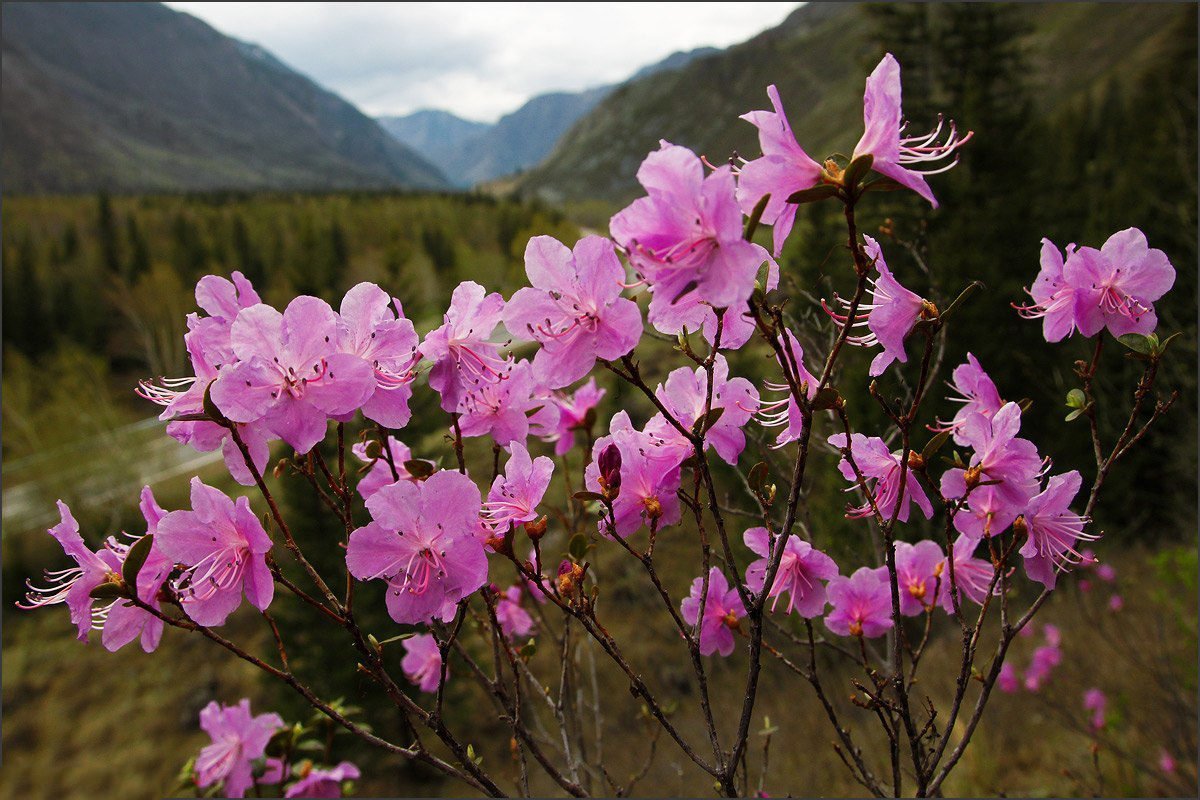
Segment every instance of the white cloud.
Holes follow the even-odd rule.
[[[171,2],[166,5],[199,17],[225,34],[262,45],[290,65],[372,114],[401,114],[424,107],[443,108],[468,118],[492,121],[537,94],[558,90],[578,90],[620,80],[676,51],[709,45],[722,47],[737,43],[779,23],[798,3],[233,3]]]

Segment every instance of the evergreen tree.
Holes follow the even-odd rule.
[[[134,215],[130,214],[126,219],[130,253],[124,275],[126,281],[132,284],[141,276],[149,272],[151,259],[147,243],[138,225]]]

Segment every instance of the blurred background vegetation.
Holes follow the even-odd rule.
[[[1125,607],[1117,618],[1094,593],[1060,592],[1043,616],[1063,629],[1066,665],[1046,693],[997,699],[948,794],[1194,794],[1196,775],[1196,12],[1156,10],[1139,59],[1098,75],[1087,90],[1051,104],[1040,93],[1045,41],[1070,43],[1072,60],[1110,58],[1085,28],[1030,27],[1029,16],[1007,5],[875,6],[861,11],[854,35],[867,49],[851,84],[889,48],[904,64],[906,115],[925,122],[942,109],[978,133],[957,169],[932,181],[942,206],[936,213],[910,195],[872,195],[863,203],[861,229],[875,233],[888,221],[883,250],[904,283],[924,287],[943,308],[970,279],[988,285],[952,323],[941,378],[971,350],[992,374],[1006,399],[1033,399],[1025,430],[1060,469],[1090,470],[1087,430],[1062,422],[1073,361],[1091,356],[1086,342],[1043,343],[1038,323],[1022,322],[1011,308],[1036,273],[1040,238],[1097,247],[1114,231],[1137,225],[1177,268],[1176,288],[1158,305],[1161,334],[1180,332],[1158,384],[1182,399],[1140,448],[1114,472],[1097,513],[1101,557],[1116,566]],[[585,231],[603,232],[630,190],[564,191],[552,206],[535,170],[523,185],[495,186],[511,195],[387,192],[6,196],[3,229],[3,610],[4,796],[158,797],[171,790],[178,767],[203,741],[195,717],[207,700],[253,697],[255,709],[277,709],[291,720],[308,716],[292,696],[200,642],[170,630],[155,657],[128,647],[117,656],[73,642],[63,613],[20,614],[12,609],[25,579],[62,560],[45,531],[58,496],[72,504],[92,544],[121,528],[140,533],[136,490],[150,482],[167,508],[186,505],[186,480],[194,473],[233,492],[220,462],[165,438],[151,406],[132,394],[137,378],[188,373],[181,338],[197,277],[240,270],[279,308],[300,292],[333,302],[358,281],[375,281],[398,296],[421,334],[438,325],[454,285],[472,279],[507,296],[525,281],[521,254],[530,235],[551,234],[570,244]],[[758,712],[778,725],[767,792],[858,794],[829,745],[825,721],[807,688],[770,663]],[[649,603],[628,563],[603,549],[592,553],[603,588],[601,610],[662,695],[676,700],[686,730],[696,688],[677,641]],[[838,209],[826,204],[804,208],[782,260],[783,286],[807,349],[822,351],[831,329],[816,301],[851,284]],[[279,604],[280,621],[294,645],[293,667],[325,695],[345,697],[384,735],[400,734],[379,693],[356,677],[351,651],[297,609]],[[816,542],[850,564],[868,557],[861,524],[845,520],[833,454],[816,456],[807,521]],[[624,741],[650,732],[617,674],[598,662],[597,685],[606,701],[607,754],[615,774],[633,774],[646,755]],[[363,794],[462,793],[421,768],[394,764],[346,741],[338,755],[364,764]],[[450,726],[477,730],[475,747],[502,776],[511,772],[507,733],[461,679],[450,684]],[[302,480],[285,476],[281,488],[296,535],[336,569],[337,539]],[[1112,347],[1100,383],[1102,428],[1109,441],[1121,426],[1138,369]],[[412,425],[400,435],[419,457],[448,459],[444,417],[429,391],[418,389]],[[1110,693],[1117,709],[1097,767],[1078,723],[1082,691],[1093,684]],[[664,743],[639,792],[697,794],[712,789]],[[869,356],[853,352],[840,382],[860,430],[880,430],[884,423],[862,392]],[[661,539],[669,586],[678,597],[694,574],[691,532],[686,524]],[[738,657],[711,660],[718,713],[732,712],[743,670]],[[384,613],[378,586],[360,593],[365,626],[382,639],[397,632]],[[646,402],[601,376],[609,390],[599,418],[628,407],[637,422],[652,412]],[[651,381],[680,363],[662,342],[647,340],[639,351]],[[929,685],[946,684],[955,654],[931,646]],[[264,651],[271,649],[253,615],[242,615],[229,628]],[[733,358],[740,373],[760,377],[771,365],[754,349]],[[1180,777],[1164,777],[1152,767],[1164,746],[1180,761]],[[491,449],[472,441],[467,454],[481,475],[491,469]],[[594,125],[639,91],[635,85],[600,106]],[[790,81],[788,61],[761,64],[783,88]],[[730,118],[766,101],[756,80],[754,103],[713,110]],[[552,675],[556,653],[544,646],[534,664]],[[764,441],[754,441],[743,460],[770,460]],[[716,134],[704,150],[715,162],[725,141]],[[563,533],[552,529],[546,547],[563,549]],[[807,107],[788,104],[794,125]],[[852,146],[856,122],[839,137]],[[857,729],[870,724],[848,709]],[[572,452],[573,480],[583,467]],[[884,394],[900,387],[885,377]]]

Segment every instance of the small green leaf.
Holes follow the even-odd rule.
[[[1086,404],[1086,397],[1083,391],[1077,388],[1072,390],[1067,394],[1066,401],[1067,407],[1075,409],[1082,409]]]
[[[876,179],[864,184],[862,188],[863,192],[878,191],[900,191],[908,188],[894,180],[879,175]]]
[[[1157,338],[1152,333],[1150,336],[1134,333],[1130,333],[1118,337],[1118,341],[1123,345],[1134,352],[1143,355],[1148,355],[1152,354],[1157,343]]]
[[[1154,355],[1159,356],[1163,355],[1172,341],[1182,335],[1182,332],[1175,332],[1159,343],[1155,349]]]
[[[536,654],[537,650],[537,644],[535,639],[531,638],[519,649],[519,654],[522,658],[527,660]]]
[[[581,561],[586,555],[589,544],[587,536],[581,533],[577,533],[569,539],[568,552],[575,561]]]
[[[137,582],[137,577],[149,554],[153,543],[153,534],[147,534],[140,538],[130,546],[122,566],[122,577],[131,592],[136,592]]]
[[[866,154],[856,158],[849,163],[844,172],[843,181],[844,185],[848,187],[856,187],[868,173],[872,168],[874,157],[870,154]]]
[[[574,499],[584,502],[603,502],[604,498],[601,494],[590,491],[578,491],[573,494]]]
[[[121,585],[110,581],[106,581],[94,587],[89,593],[89,597],[96,599],[105,600],[122,598],[127,596]]]
[[[725,408],[723,406],[710,409],[707,413],[696,420],[692,427],[692,434],[698,436],[703,434],[712,428],[724,413]]]
[[[825,387],[818,392],[812,399],[812,406],[813,410],[829,410],[840,407],[842,400],[839,392],[834,387]]]
[[[369,440],[365,446],[365,452],[367,457],[371,459],[377,459],[381,457],[383,453],[381,443],[377,440]]]
[[[760,461],[753,466],[748,475],[747,481],[751,489],[757,492],[761,490],[769,473],[769,468],[766,462]]]
[[[1074,420],[1080,416],[1084,413],[1084,409],[1077,409],[1072,411],[1065,416],[1065,421],[1070,422]]]
[[[926,445],[921,454],[921,459],[927,462],[938,453],[948,439],[951,432],[947,429],[936,434]]]
[[[793,204],[804,204],[821,201],[834,196],[838,193],[838,187],[830,184],[819,184],[808,189],[798,191],[792,194],[787,198],[787,202]]]
[[[420,459],[412,459],[403,462],[403,466],[406,471],[415,478],[420,479],[426,478],[432,475],[434,471],[434,466],[431,462]]]
[[[211,391],[214,381],[205,388],[202,405],[205,414],[218,424],[224,427],[232,428],[232,424],[222,413],[211,399]]]
[[[766,207],[770,200],[771,194],[766,194],[756,204],[746,221],[743,232],[743,237],[745,241],[752,241],[755,232],[759,224],[762,215]]]

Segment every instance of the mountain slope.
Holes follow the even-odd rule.
[[[92,3],[78,4],[4,3],[3,14],[3,173],[5,190],[23,192],[186,190],[279,188],[444,187],[446,182],[437,170],[346,101],[293,71],[261,48],[226,37],[199,20],[157,4]]]
[[[714,56],[695,61],[678,70],[655,74],[620,86],[564,136],[552,155],[517,181],[517,191],[553,201],[590,198],[626,200],[638,194],[635,173],[643,157],[663,139],[694,148],[719,163],[735,150],[751,157],[759,151],[754,129],[737,117],[752,109],[769,108],[765,87],[776,83],[798,138],[815,158],[853,145],[861,122],[862,82],[881,54],[861,4],[810,3],[794,11],[781,25]],[[1040,113],[1046,113],[1094,89],[1098,82],[1114,75],[1135,75],[1159,55],[1169,24],[1187,10],[1185,5],[1084,3],[1076,4],[1013,4],[1028,32],[1021,40],[1031,69],[1030,82]],[[915,120],[918,129],[929,120]]]
[[[423,155],[432,162],[440,165],[457,154],[464,142],[491,129],[491,124],[461,118],[450,112],[437,109],[423,109],[404,116],[378,116],[377,120],[387,133]]]

